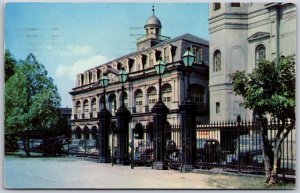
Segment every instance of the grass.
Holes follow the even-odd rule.
[[[265,189],[282,189],[291,190],[296,188],[295,183],[289,182],[281,182],[275,185],[269,186],[265,183],[265,179],[262,177],[257,177],[241,176],[227,175],[217,174],[213,174],[209,179],[209,183],[213,186],[220,189],[250,189],[254,190]]]

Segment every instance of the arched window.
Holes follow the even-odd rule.
[[[77,139],[81,139],[81,128],[80,127],[76,127],[75,132],[75,138]]]
[[[135,98],[136,110],[137,114],[139,112],[143,112],[143,94],[141,90],[140,89],[135,92]]]
[[[172,101],[172,89],[171,85],[167,83],[168,84],[164,84],[162,87],[162,99],[165,104],[169,109]]]
[[[150,111],[155,104],[157,100],[157,95],[156,88],[152,86],[149,88],[148,88],[147,93],[148,103],[149,109]]]
[[[89,108],[88,101],[86,98],[83,102],[83,112],[84,110],[83,114],[84,112],[84,117],[82,118],[87,118],[89,112]]]
[[[91,132],[92,136],[92,140],[93,139],[97,141],[98,137],[97,139],[97,135],[98,131],[97,133],[97,127],[95,126],[93,126]],[[96,141],[96,147],[98,143]]]
[[[113,116],[115,112],[117,107],[116,106],[116,95],[115,94],[111,94],[108,99],[108,109],[112,114]]]
[[[84,135],[84,139],[89,140],[89,129],[86,125],[83,130]]]
[[[255,52],[255,63],[256,61],[255,65],[257,66],[258,62],[264,60],[266,60],[266,49],[264,45],[262,44],[261,44],[257,46]]]
[[[216,72],[221,71],[221,54],[220,50],[216,50],[214,53],[213,58],[213,72]]]
[[[78,101],[76,103],[76,112],[78,119],[80,117],[82,112],[81,111],[81,103],[82,102]]]
[[[105,97],[104,95],[101,95],[99,99],[99,112],[103,109],[104,105]]]
[[[128,108],[128,96],[126,92],[124,91],[124,103],[127,108]],[[122,95],[123,93],[121,92],[120,96],[119,100],[120,98],[119,102],[120,100],[120,106],[122,102]]]
[[[96,100],[94,97],[91,102],[92,109],[93,117],[97,117],[97,113],[96,104]]]

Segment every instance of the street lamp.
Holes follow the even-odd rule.
[[[123,67],[118,74],[119,81],[121,82],[122,86],[121,90],[122,88],[121,103],[122,101],[121,106],[125,106],[124,99],[124,84],[127,80],[128,78],[128,74],[124,69]]]
[[[106,109],[106,96],[105,98],[106,93],[106,89],[104,89],[108,86],[109,82],[109,78],[105,75],[103,75],[100,80],[100,83],[103,88],[104,102],[103,101],[104,105],[104,109]]]
[[[189,67],[191,67],[193,64],[195,59],[195,55],[193,53],[190,49],[191,48],[187,48],[187,49],[181,58],[183,63],[186,68],[188,79],[187,85],[188,87],[187,92],[187,96],[186,100],[190,98],[190,94],[189,87],[190,82]]]
[[[129,163],[128,152],[128,139],[129,139],[128,135],[129,129],[130,113],[126,107],[124,101],[125,92],[124,85],[128,78],[128,73],[122,68],[118,74],[118,76],[119,80],[122,85],[121,90],[121,104],[117,112],[116,111],[117,123],[117,127],[115,131],[117,138],[118,143],[117,146],[117,164],[124,164],[122,165]]]
[[[190,78],[189,73],[190,69],[189,68],[193,65],[195,58],[195,57],[192,51],[188,48],[182,56],[182,61],[185,67],[183,72],[186,72],[188,77],[186,78],[188,79],[187,86],[188,86],[187,91],[187,95],[182,103],[179,107],[180,112],[181,116],[181,131],[182,157],[181,161],[182,159],[181,171],[187,172],[192,171],[195,158],[196,150],[196,136],[195,132],[196,122],[196,108],[194,102],[191,101],[189,85],[190,85]]]
[[[108,131],[110,127],[110,120],[111,116],[110,112],[106,109],[106,89],[104,89],[108,86],[109,82],[109,78],[105,75],[103,75],[100,80],[100,83],[103,88],[103,93],[104,97],[103,106],[104,106],[102,110],[98,113],[99,123],[99,158],[98,162],[102,163],[106,163],[109,162],[109,148],[108,150],[109,144],[109,135]]]
[[[164,72],[166,68],[164,61],[160,58],[154,67],[156,71],[159,76],[159,98],[157,102],[155,104],[152,109],[153,117],[153,123],[155,131],[155,141],[154,145],[155,155],[155,159],[153,164],[153,168],[158,170],[167,169],[165,161],[165,134],[164,132],[167,115],[169,109],[167,108],[162,100],[162,96],[161,89],[162,80],[161,76]]]
[[[162,101],[161,84],[162,82],[161,76],[164,72],[166,67],[164,61],[160,58],[157,62],[155,66],[154,67],[156,71],[159,76],[159,101]]]

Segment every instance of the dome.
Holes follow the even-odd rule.
[[[160,20],[153,14],[154,15],[152,15],[148,18],[144,27],[146,28],[147,27],[156,27],[160,28],[162,27],[161,24]]]

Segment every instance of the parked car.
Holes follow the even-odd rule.
[[[254,166],[258,166],[262,167],[263,165],[262,149],[261,142],[261,135],[259,134],[247,134],[243,135],[240,135],[239,138],[235,139],[234,142],[235,143],[234,147],[234,153],[226,156],[226,160],[225,160],[227,165],[236,165],[240,163],[244,166],[252,165]]]
[[[41,139],[30,139],[29,142],[29,150],[32,151],[42,151],[43,149],[43,140]]]
[[[68,147],[67,143],[66,145],[64,145],[65,152],[67,149],[67,152],[72,154],[73,153],[77,153],[77,152],[79,148],[80,145],[81,147],[84,143],[84,139],[72,139]]]
[[[216,163],[221,163],[223,159],[223,155],[219,141],[215,139],[208,139],[198,138],[196,141],[196,162]]]
[[[87,154],[91,148],[92,149],[96,147],[96,140],[94,139],[90,139],[92,140],[83,140],[83,142],[81,142],[78,146],[78,148],[76,152],[79,153],[85,153],[85,150]]]

